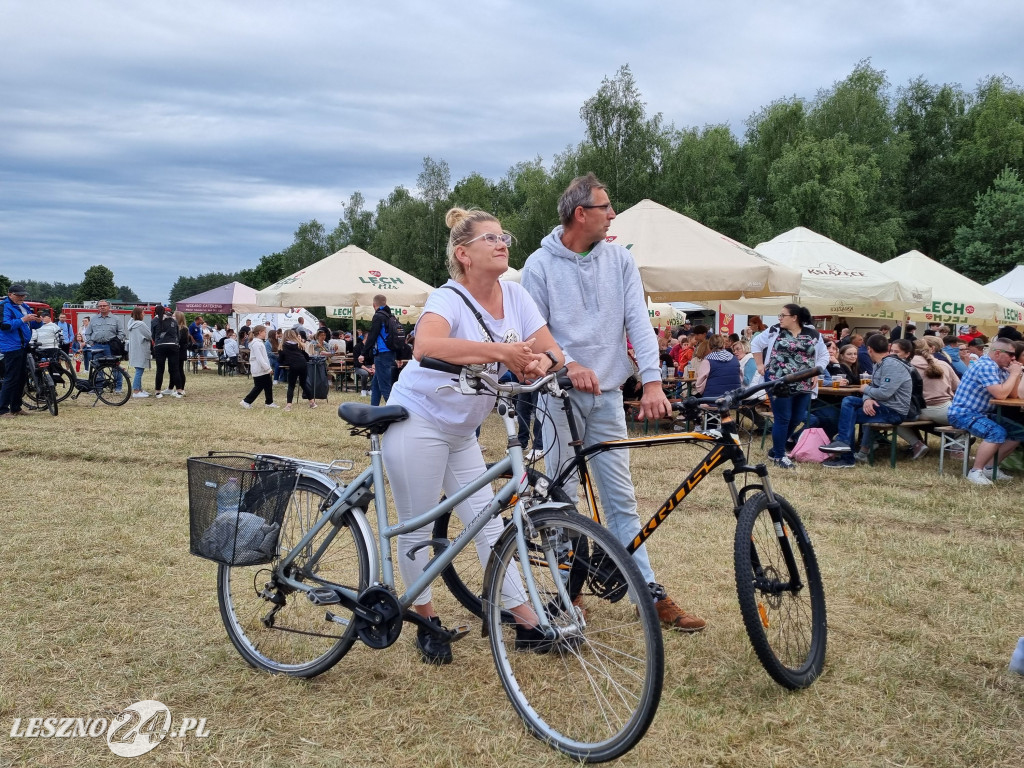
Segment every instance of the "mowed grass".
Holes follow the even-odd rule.
[[[102,739],[30,739],[9,737],[14,717],[110,717],[137,700],[158,699],[175,717],[206,717],[210,737],[167,739],[138,764],[204,766],[557,766],[571,763],[528,735],[500,688],[486,643],[476,630],[455,646],[455,664],[437,669],[419,663],[408,626],[394,647],[378,652],[358,644],[334,669],[308,682],[271,676],[248,667],[230,644],[218,614],[214,565],[189,555],[186,458],[213,450],[267,451],[320,460],[351,458],[359,470],[367,464],[365,439],[351,437],[335,413],[341,394],[314,411],[299,403],[294,411],[239,408],[249,379],[190,375],[187,399],[133,400],[120,409],[67,400],[56,419],[44,414],[0,424],[5,622],[0,633],[0,765],[65,766],[124,765]],[[772,475],[777,489],[795,505],[811,533],[823,572],[830,619],[825,673],[808,691],[786,692],[768,678],[750,648],[738,611],[732,562],[734,521],[720,473],[706,480],[658,531],[649,545],[656,572],[677,602],[709,619],[702,636],[665,635],[665,686],[658,715],[644,740],[618,763],[629,766],[1020,766],[1024,764],[1024,678],[1007,673],[1008,658],[1024,628],[1024,519],[1020,480],[980,489],[953,474],[939,477],[934,454],[919,462],[838,472],[814,465]],[[642,514],[650,515],[702,453],[696,448],[635,450],[632,459]],[[448,624],[467,618],[438,583],[434,594]],[[500,456],[500,424],[493,416],[484,427],[488,458]]]

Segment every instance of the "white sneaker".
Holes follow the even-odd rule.
[[[993,485],[993,481],[987,477],[981,469],[971,469],[967,476],[967,480],[973,484],[985,486],[989,485]]]
[[[173,388],[169,388],[161,391],[160,394],[166,395],[170,395],[174,393],[174,392]]]
[[[371,393],[367,390],[363,390],[359,393],[364,397],[369,397]]]
[[[543,458],[544,452],[542,449],[536,449],[536,448],[526,453],[526,460],[531,462],[539,460]]]
[[[174,392],[173,395],[176,398],[180,399],[184,397],[184,392]]]
[[[164,393],[162,392],[160,392],[155,395],[156,399],[161,399],[164,397]]]
[[[149,394],[143,391],[139,391],[132,394],[133,399],[134,398],[145,398],[149,397]]]
[[[265,406],[267,408],[280,408],[280,406],[276,403],[266,403]]]
[[[1003,471],[1003,470],[999,468],[997,476],[993,479],[992,467],[985,467],[983,471],[985,475],[988,479],[1003,480],[1007,480],[1012,479],[1012,475]]]
[[[252,407],[250,403],[248,403],[244,400],[242,400],[241,402],[240,400],[240,405],[245,409],[249,409]]]

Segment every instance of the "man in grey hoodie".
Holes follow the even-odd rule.
[[[658,345],[650,321],[639,272],[628,250],[605,240],[608,228],[615,215],[606,188],[593,174],[574,179],[558,201],[561,224],[542,240],[541,247],[529,257],[522,271],[521,284],[533,298],[563,351],[573,387],[569,394],[584,446],[627,437],[621,387],[633,371],[626,344],[627,334],[635,351],[643,388],[639,418],[660,418],[671,414],[671,407],[661,387]],[[607,525],[619,541],[628,545],[641,530],[627,450],[602,452],[591,459],[594,478],[605,509]],[[681,610],[657,583],[644,545],[633,556],[649,585],[661,620],[667,628],[695,633],[705,628],[705,620]],[[574,456],[564,410],[548,398],[543,440],[547,449],[546,468],[549,476]],[[577,481],[572,477],[565,489],[571,499],[576,497]]]

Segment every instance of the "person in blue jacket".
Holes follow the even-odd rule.
[[[22,409],[22,397],[25,386],[25,358],[33,329],[41,327],[42,323],[39,317],[24,304],[27,298],[27,291],[23,285],[15,283],[8,288],[8,296],[0,305],[0,351],[3,355],[4,369],[4,377],[0,397],[0,417],[5,418],[27,415]]]

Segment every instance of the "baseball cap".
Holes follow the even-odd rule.
[[[28,293],[26,289],[22,284],[15,283],[10,285],[7,293],[17,295],[27,296]]]

